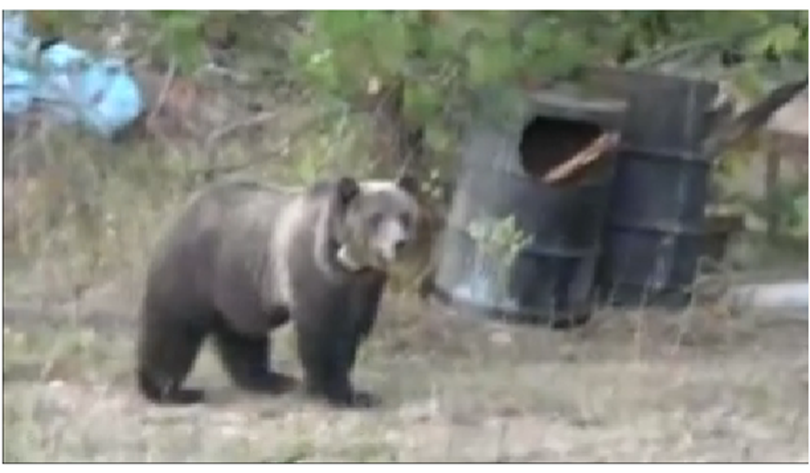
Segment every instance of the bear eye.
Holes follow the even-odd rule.
[[[412,221],[411,216],[407,213],[401,213],[399,217],[401,223],[404,228],[410,228]]]
[[[369,218],[370,223],[373,227],[377,227],[380,226],[383,220],[383,214],[379,212],[376,212],[371,214]]]

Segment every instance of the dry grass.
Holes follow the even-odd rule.
[[[687,335],[682,332],[685,315],[603,314],[583,329],[560,334],[536,327],[503,325],[466,317],[401,296],[388,296],[377,329],[363,350],[355,373],[358,384],[381,394],[386,404],[374,411],[335,411],[292,394],[276,398],[249,396],[231,387],[209,349],[201,358],[190,381],[214,393],[211,405],[185,408],[159,408],[145,404],[135,393],[132,377],[134,312],[145,256],[157,229],[188,190],[187,172],[201,163],[191,152],[144,145],[102,145],[73,137],[52,146],[36,179],[15,183],[18,194],[4,198],[4,227],[13,222],[17,230],[4,233],[4,440],[4,461],[709,461],[808,461],[807,325],[795,322],[775,322],[762,313],[714,317],[702,312],[692,313]],[[310,134],[254,174],[290,177],[286,160],[307,155],[362,155],[347,136],[363,136],[354,126],[325,130],[320,141]],[[229,144],[225,158],[236,162],[277,147],[282,130],[246,144]],[[274,361],[282,370],[300,375],[288,329],[283,331]],[[322,166],[314,160],[293,170],[299,181]],[[27,148],[26,159],[33,155],[41,144]]]
[[[604,315],[593,332],[553,333],[539,328],[515,327],[469,319],[434,309],[428,312],[408,299],[388,299],[378,332],[364,349],[356,373],[357,383],[381,393],[386,403],[376,412],[335,411],[292,394],[277,398],[250,396],[232,389],[210,350],[205,351],[190,381],[213,392],[212,405],[192,408],[157,408],[136,397],[131,377],[132,350],[131,317],[122,324],[107,324],[97,319],[23,319],[4,332],[4,453],[6,461],[630,461],[807,461],[807,341],[804,323],[776,324],[751,316],[734,324],[732,342],[705,336],[691,347],[676,346],[674,326],[660,319],[649,321],[641,349],[636,343],[636,321],[618,314]],[[275,361],[282,370],[300,375],[286,331]]]

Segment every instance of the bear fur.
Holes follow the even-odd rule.
[[[372,329],[390,268],[414,237],[414,226],[418,213],[415,179],[405,176],[389,181],[357,181],[349,176],[323,181],[297,191],[247,182],[233,181],[211,185],[192,198],[158,243],[148,268],[140,315],[137,378],[139,390],[147,399],[159,404],[190,404],[204,401],[204,391],[182,387],[206,338],[213,335],[222,363],[235,385],[246,390],[270,393],[282,393],[296,385],[296,380],[269,367],[270,333],[289,321],[293,322],[306,392],[340,406],[372,406],[378,399],[369,393],[355,390],[350,379],[357,349]]]

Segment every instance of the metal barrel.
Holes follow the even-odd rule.
[[[597,284],[605,302],[617,306],[655,305],[673,308],[682,307],[688,302],[705,241],[704,210],[707,203],[711,168],[710,158],[702,153],[701,146],[710,125],[708,112],[718,92],[716,83],[682,77],[613,70],[602,70],[598,80],[612,92],[626,98],[628,107],[617,158],[604,241],[603,257],[599,265]]]
[[[613,171],[612,153],[607,152],[569,181],[549,184],[540,179],[546,170],[576,154],[605,132],[615,132],[621,128],[625,105],[623,101],[553,93],[512,95],[513,101],[484,100],[482,108],[500,106],[500,113],[482,114],[469,128],[446,227],[439,244],[434,292],[439,299],[473,313],[515,321],[546,323],[555,327],[569,327],[589,320],[593,304],[593,284]],[[508,256],[492,250],[492,243],[474,237],[473,225],[482,221],[501,222],[510,217],[526,239],[510,263]]]

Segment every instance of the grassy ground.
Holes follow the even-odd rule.
[[[29,313],[11,317],[4,330],[4,461],[624,461],[807,461],[807,337],[804,323],[777,322],[750,314],[739,319],[711,322],[693,330],[690,347],[678,343],[677,324],[660,317],[605,313],[588,329],[567,334],[479,321],[391,296],[386,302],[379,329],[364,350],[356,372],[357,384],[382,394],[385,404],[376,411],[335,411],[292,394],[276,398],[250,397],[231,388],[210,349],[203,353],[190,382],[212,391],[212,405],[187,408],[157,408],[136,397],[132,380],[132,316],[97,309],[76,317]],[[287,332],[281,335],[275,362],[282,370],[300,375]]]
[[[403,296],[387,296],[377,329],[363,350],[355,373],[358,384],[382,395],[385,404],[375,411],[335,411],[292,394],[276,398],[251,397],[232,389],[209,349],[201,358],[190,381],[215,393],[212,405],[184,408],[159,408],[145,404],[135,393],[132,377],[134,315],[145,258],[157,230],[189,189],[188,171],[200,165],[199,152],[141,144],[114,145],[56,135],[4,153],[4,164],[17,160],[42,163],[35,179],[4,178],[4,220],[3,461],[516,461],[808,461],[807,325],[753,313],[735,315],[709,310],[668,316],[649,312],[600,314],[587,328],[565,333],[477,320]],[[224,156],[234,162],[265,153],[276,157],[250,173],[300,181],[330,166],[305,156],[352,156],[356,129],[346,125],[337,140],[334,130],[290,144],[284,152],[274,152],[284,128],[227,146]],[[274,362],[284,371],[300,375],[288,330],[280,335]]]

